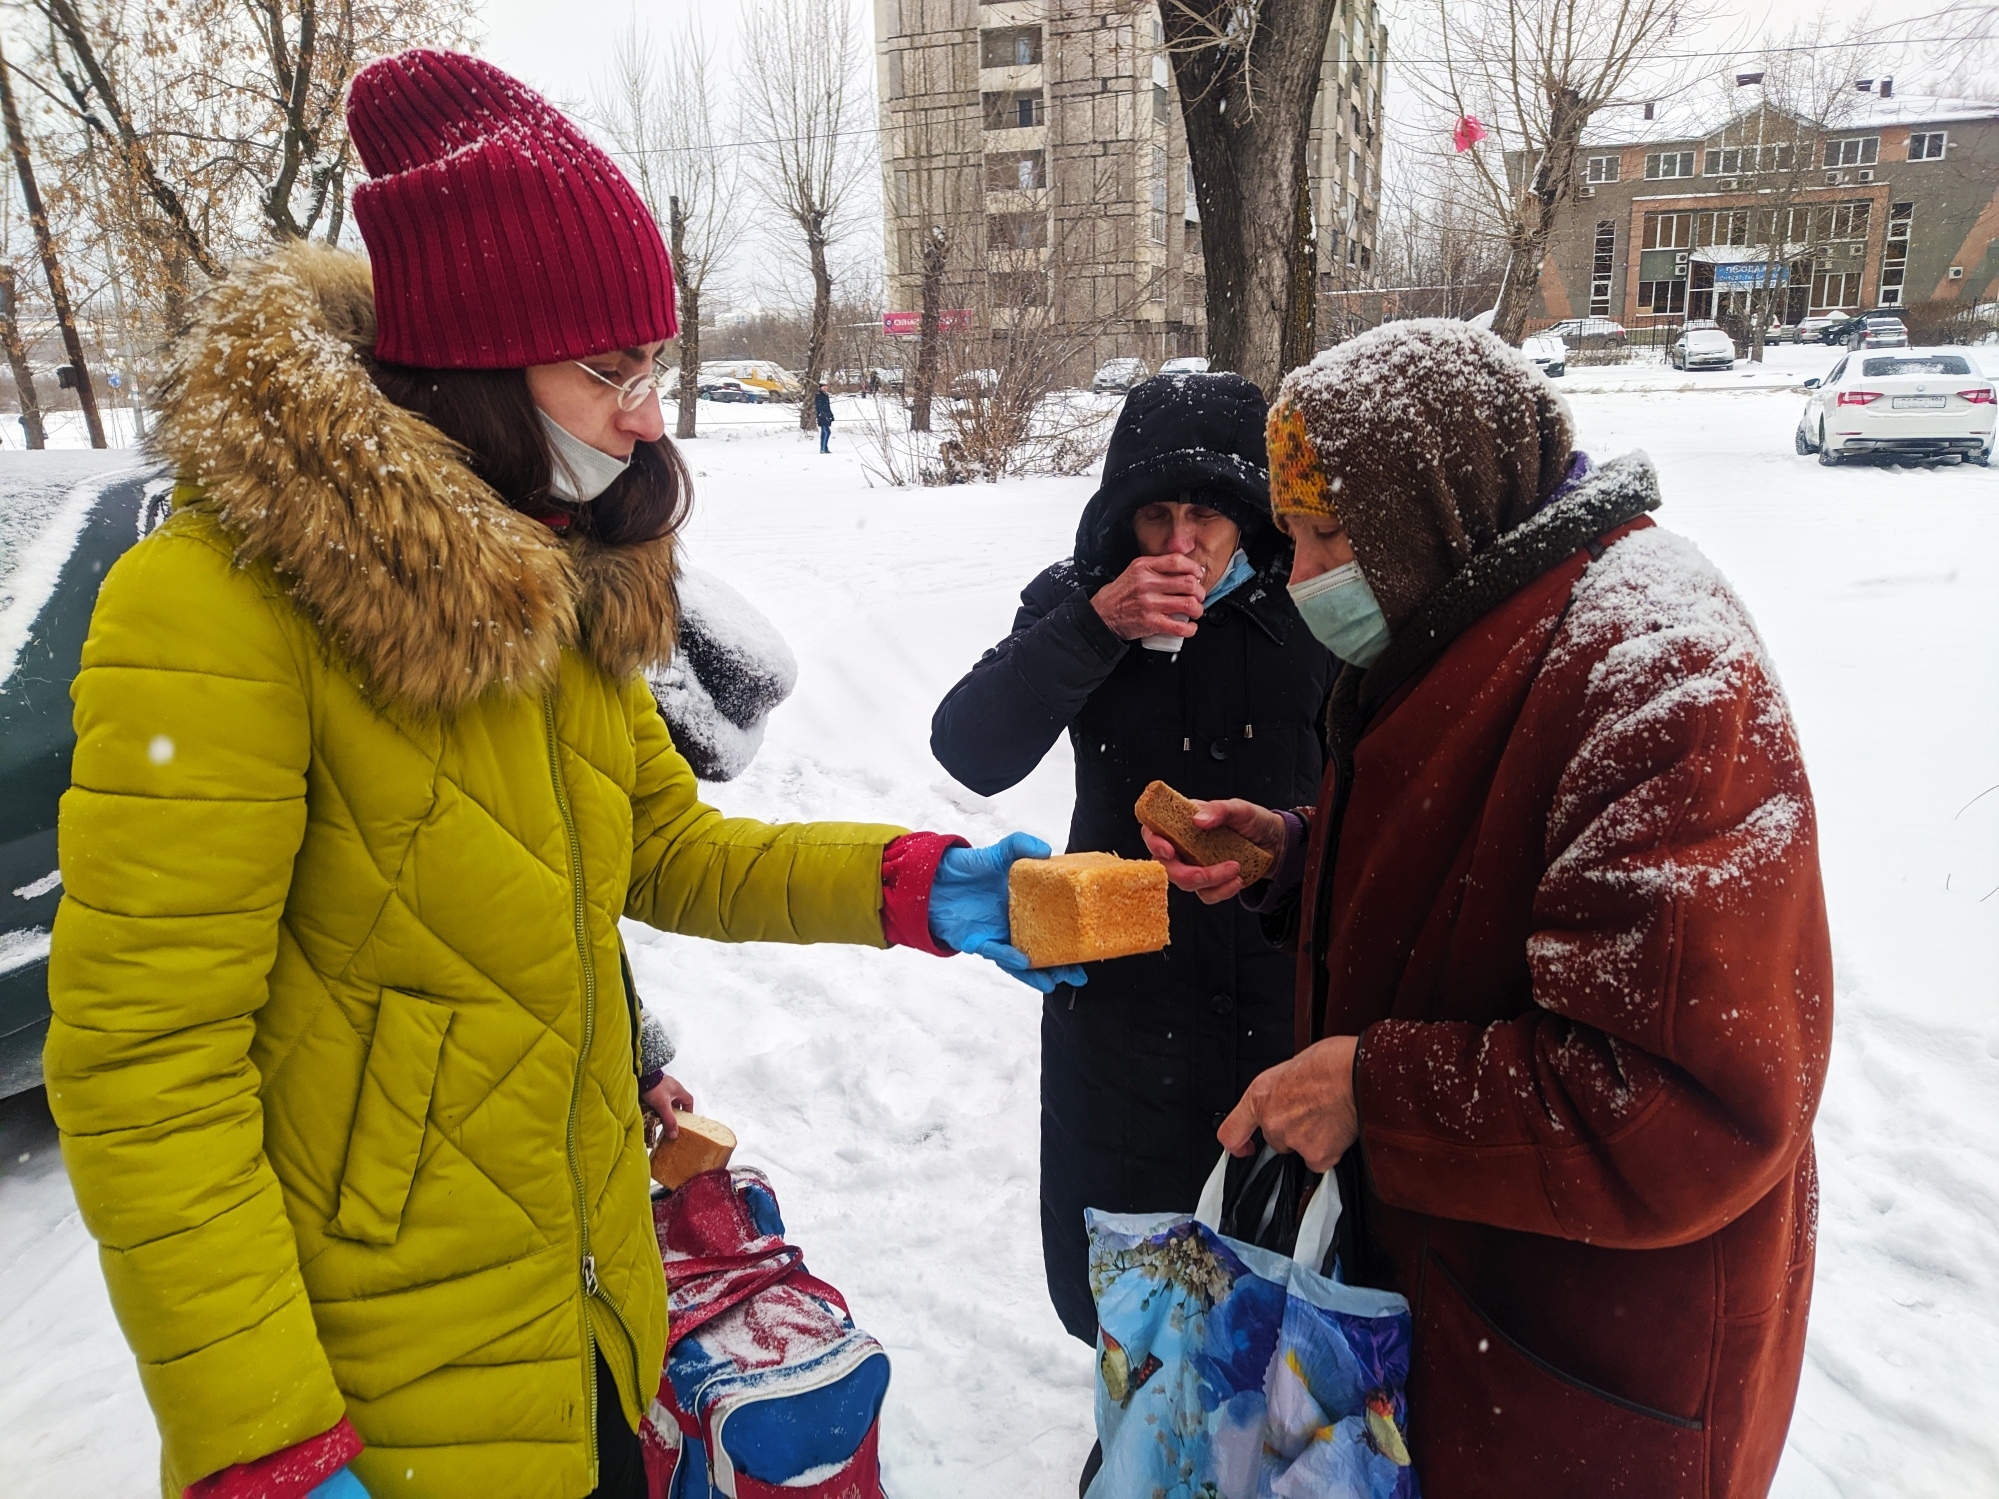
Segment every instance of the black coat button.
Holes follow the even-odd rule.
[[[1229,741],[1225,739],[1217,739],[1211,743],[1209,752],[1212,759],[1219,761],[1228,760],[1230,753]]]
[[[1211,1006],[1214,1013],[1218,1015],[1227,1015],[1234,1009],[1234,1000],[1227,994],[1215,994],[1211,1001]]]

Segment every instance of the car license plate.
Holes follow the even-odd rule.
[[[1892,399],[1892,408],[1898,410],[1918,410],[1941,409],[1946,405],[1946,397],[1942,395],[1900,396]]]

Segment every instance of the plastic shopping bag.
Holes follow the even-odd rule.
[[[1411,1350],[1410,1308],[1400,1295],[1348,1286],[1318,1272],[1332,1243],[1340,1209],[1337,1185],[1329,1172],[1310,1199],[1291,1258],[1218,1233],[1228,1156],[1222,1157],[1194,1215],[1087,1212],[1092,1286],[1099,1318],[1096,1423],[1104,1461],[1086,1494],[1097,1499],[1419,1499],[1408,1447],[1405,1386]]]

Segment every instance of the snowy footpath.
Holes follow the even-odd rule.
[[[1795,707],[1818,798],[1838,969],[1836,1053],[1817,1133],[1823,1196],[1818,1280],[1802,1394],[1776,1491],[1783,1499],[1999,1496],[1999,626],[1999,470],[1823,468],[1790,452],[1801,396],[1764,383],[1676,376],[1649,389],[1570,389],[1583,445],[1599,458],[1642,447],[1659,462],[1667,504],[1658,520],[1690,536],[1731,577],[1758,620]],[[1062,1333],[1043,1292],[1036,1199],[1038,999],[984,963],[855,950],[720,946],[627,928],[641,990],[678,1033],[677,1075],[742,1137],[739,1158],[771,1173],[795,1239],[895,1359],[882,1450],[894,1499],[1068,1496],[1090,1441],[1091,1356]],[[769,818],[850,817],[959,831],[979,842],[1021,826],[1061,845],[1071,796],[1066,746],[1016,790],[985,800],[953,784],[927,753],[929,714],[943,692],[1009,624],[1018,587],[1066,550],[1089,479],[907,492],[868,487],[845,423],[828,458],[773,413],[737,407],[687,451],[700,479],[688,558],[727,579],[774,619],[800,657],[798,695],[775,714],[759,762],[710,798],[727,811]],[[152,1427],[36,1096],[0,1111],[0,1495],[136,1495],[157,1491]]]

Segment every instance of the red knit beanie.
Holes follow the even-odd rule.
[[[378,333],[374,354],[385,362],[440,368],[506,368],[551,363],[673,338],[678,332],[672,267],[654,219],[618,167],[546,100],[501,70],[470,56],[415,48],[371,63],[353,78],[346,109],[349,130],[370,180],[354,189],[354,214],[372,262]]]

